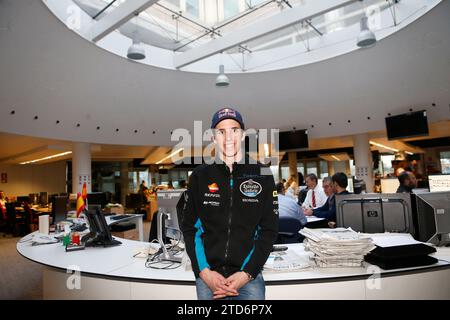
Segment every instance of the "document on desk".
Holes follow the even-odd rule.
[[[292,250],[288,250],[286,251],[275,251],[270,254],[264,266],[264,271],[298,271],[310,268],[315,265],[312,259],[312,254],[309,252],[305,252],[301,254],[297,254]]]
[[[319,221],[325,220],[325,218],[322,218],[314,216],[307,216],[306,219],[307,217],[307,222],[310,223],[314,222]]]
[[[407,233],[380,233],[376,234],[369,234],[374,244],[378,246],[383,248],[387,247],[402,246],[407,245],[418,244],[423,243],[414,239],[411,234]]]
[[[57,243],[58,241],[58,239],[53,236],[40,233],[37,233],[32,235],[30,240],[32,245],[33,246]]]

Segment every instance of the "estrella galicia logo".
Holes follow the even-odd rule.
[[[240,190],[242,194],[248,197],[256,197],[262,190],[262,186],[257,182],[251,179],[248,180],[243,182],[240,186]]]

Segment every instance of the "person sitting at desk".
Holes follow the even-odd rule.
[[[308,192],[305,200],[302,205],[303,209],[311,208],[314,209],[318,208],[325,204],[327,200],[327,196],[326,196],[322,187],[318,185],[318,177],[314,174],[308,174],[306,177],[306,184],[308,188]]]
[[[406,170],[399,174],[398,178],[400,185],[397,190],[396,193],[412,193],[412,189],[416,188],[417,181],[415,175],[411,172]]]
[[[7,199],[4,192],[1,189],[0,191],[0,213],[2,216],[4,221],[5,219],[6,221],[6,207]]]
[[[329,177],[324,179],[323,182],[324,189],[328,196],[328,199],[324,205],[318,208],[314,209],[305,209],[303,213],[307,216],[311,216],[313,215],[320,218],[324,218],[330,221],[336,221],[336,210],[335,195],[346,194],[350,193],[346,190],[348,183],[347,177],[345,173],[339,172],[332,176],[331,180],[330,182]]]
[[[302,209],[296,202],[296,201],[289,196],[285,195],[286,191],[283,183],[278,183],[276,187],[277,188],[278,200],[279,214],[279,218],[288,217],[294,218],[300,221],[302,226],[306,225],[307,221]]]

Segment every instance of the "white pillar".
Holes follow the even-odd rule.
[[[374,185],[373,178],[372,159],[370,151],[369,135],[366,133],[353,136],[354,150],[355,172],[356,178],[364,181],[366,185],[366,193],[372,193]]]
[[[129,191],[128,188],[129,181],[128,178],[128,162],[124,161],[123,160],[120,164],[120,173],[121,193],[121,197],[120,201],[125,207],[126,201],[126,197]]]
[[[86,182],[87,192],[90,193],[91,191],[91,179],[92,181],[91,172],[91,155],[90,144],[86,143],[74,142],[72,148],[72,193],[82,192],[83,183]]]

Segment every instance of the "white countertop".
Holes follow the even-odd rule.
[[[81,272],[106,277],[136,281],[191,282],[195,281],[193,272],[183,264],[179,268],[170,270],[158,270],[145,267],[145,258],[133,257],[139,249],[148,248],[150,244],[146,242],[120,239],[122,245],[108,248],[90,247],[80,251],[66,252],[64,246],[60,243],[36,246],[32,246],[30,242],[17,242],[17,250],[21,255],[35,262],[48,266],[65,270],[72,269],[76,266]],[[280,272],[264,271],[263,275],[267,284],[274,283],[291,282],[342,281],[351,278],[361,278],[370,276],[372,272],[367,272],[369,264],[365,263],[363,267],[330,268],[311,268],[300,271],[286,271]],[[398,275],[405,272],[418,272],[446,267],[450,268],[450,248],[437,248],[438,252],[434,256],[439,259],[439,263],[429,266],[390,270],[381,270],[381,276]],[[304,251],[303,244],[290,244],[288,249],[300,254]]]

